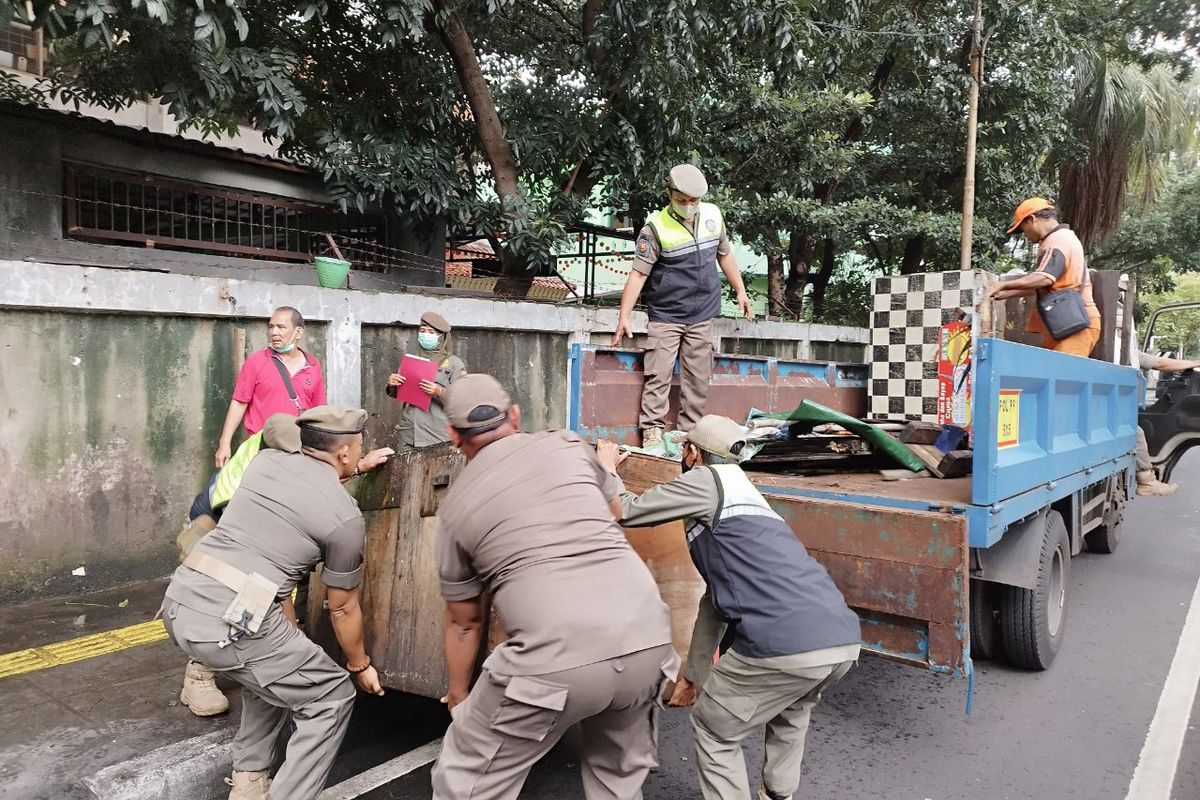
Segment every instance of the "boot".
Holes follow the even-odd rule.
[[[180,697],[181,702],[191,710],[193,714],[203,717],[225,713],[229,707],[228,700],[215,684],[215,672],[198,662],[190,660],[185,671],[183,687]]]
[[[1177,484],[1167,484],[1159,481],[1155,472],[1151,470],[1147,470],[1137,473],[1136,495],[1141,496],[1169,496],[1175,493],[1177,489]]]
[[[663,445],[663,428],[654,427],[642,430],[642,449],[650,449],[661,448]]]
[[[758,800],[792,800],[791,797],[785,798],[778,798],[767,791],[765,787],[760,788],[757,796]]]
[[[231,778],[225,778],[226,784],[232,787],[227,800],[268,800],[268,793],[270,782],[268,778],[268,771],[241,771],[233,770]]]

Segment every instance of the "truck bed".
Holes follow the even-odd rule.
[[[946,507],[965,506],[971,503],[971,477],[940,479],[926,476],[902,480],[885,480],[876,472],[797,475],[753,471],[752,468],[747,470],[755,484],[765,492],[777,487],[783,493],[798,493],[852,502],[856,496],[865,496],[917,503],[932,509]]]

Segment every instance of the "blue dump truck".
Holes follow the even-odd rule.
[[[1124,505],[1135,489],[1134,455],[1141,375],[1136,369],[995,338],[979,338],[972,349],[972,475],[956,478],[919,477],[888,481],[880,471],[809,470],[800,475],[746,463],[752,479],[816,558],[824,564],[861,620],[866,648],[877,655],[947,673],[970,675],[972,657],[1003,658],[1028,669],[1046,669],[1066,637],[1072,559],[1083,552],[1112,553],[1119,543]],[[806,398],[858,417],[866,406],[868,371],[866,365],[722,355],[716,358],[708,410],[744,420],[750,408],[787,413]],[[570,356],[570,425],[584,437],[638,444],[637,411],[641,383],[641,353],[576,344]],[[676,614],[676,646],[684,646],[701,586],[688,560],[681,530],[629,531]],[[622,467],[632,492],[671,479],[680,467],[665,459],[634,455]]]

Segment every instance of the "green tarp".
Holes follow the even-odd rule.
[[[810,422],[814,424],[835,423],[852,432],[871,443],[878,450],[886,453],[904,466],[915,472],[925,469],[925,464],[907,446],[876,426],[809,400],[804,400],[793,410],[786,414],[761,412],[756,409],[751,411],[750,419],[765,417],[773,419],[784,419],[795,422]]]

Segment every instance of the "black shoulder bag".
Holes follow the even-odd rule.
[[[1089,327],[1090,321],[1083,295],[1083,290],[1089,279],[1087,267],[1083,266],[1083,275],[1079,287],[1075,289],[1064,289],[1037,296],[1038,310],[1047,331],[1053,339],[1060,341]]]
[[[271,360],[275,363],[289,397],[295,406],[298,414],[305,410],[301,405],[287,368],[278,357],[272,355]]]

